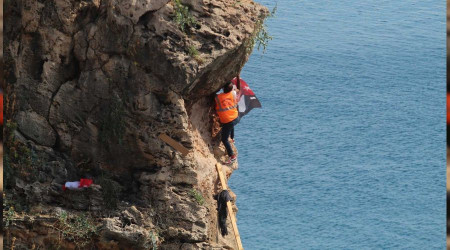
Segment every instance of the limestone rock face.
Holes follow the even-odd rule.
[[[32,211],[37,220],[59,220],[53,208],[58,207],[74,214],[90,214],[99,228],[89,245],[102,249],[147,249],[156,244],[161,249],[207,249],[213,247],[233,249],[235,244],[231,235],[226,237],[218,236],[216,203],[212,198],[218,191],[218,181],[215,164],[225,159],[225,149],[212,134],[213,95],[239,72],[248,59],[250,42],[259,23],[268,13],[267,9],[249,0],[182,0],[182,5],[188,7],[188,17],[197,20],[192,25],[176,23],[174,18],[180,11],[172,0],[50,0],[46,1],[21,0],[5,2],[5,58],[7,74],[6,115],[10,125],[6,131],[6,146],[11,145],[5,170],[13,179],[6,184],[6,199],[12,202],[21,202],[20,207],[26,214]],[[18,230],[28,225],[25,219],[19,217],[8,229],[7,246],[15,236],[15,246],[29,249],[34,247],[48,248],[47,242],[58,242],[65,248],[77,247],[71,239],[62,241],[44,223],[34,224],[24,233]],[[64,181],[75,181],[81,178],[93,178],[95,186],[79,191],[62,191]],[[157,137],[163,132],[189,149],[190,153],[186,157]],[[233,169],[225,167],[229,177]],[[38,232],[39,237],[29,237]],[[20,157],[13,152],[22,152]]]
[[[55,143],[56,137],[55,133],[53,129],[45,118],[32,111],[28,112],[21,111],[17,114],[16,118],[19,129],[25,135],[40,145],[52,147]]]

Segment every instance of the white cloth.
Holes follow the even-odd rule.
[[[241,94],[241,92],[240,90],[238,95],[237,90],[237,89],[236,85],[233,85],[233,89],[232,92],[233,96],[237,103],[238,102],[240,101]]]
[[[78,189],[79,189],[80,182],[78,181],[74,182],[66,182],[65,185],[66,188],[71,190]]]

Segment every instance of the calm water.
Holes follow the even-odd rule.
[[[284,0],[278,2],[277,17],[268,21],[269,31],[274,37],[265,56],[256,51],[240,75],[251,85],[264,108],[254,110],[236,127],[240,169],[232,175],[230,185],[238,196],[238,224],[245,249],[445,249],[445,1],[362,1]],[[274,1],[259,0],[267,6],[274,6]]]

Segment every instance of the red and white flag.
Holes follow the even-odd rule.
[[[63,188],[63,190],[69,189],[72,190],[82,189],[80,188],[88,187],[93,184],[93,180],[91,179],[80,179],[80,181],[68,182],[65,183],[62,188]]]
[[[259,101],[256,97],[254,93],[243,79],[240,79],[240,88],[241,88],[238,95],[238,106],[239,116],[240,118],[248,113],[248,112],[254,108],[260,108],[262,107],[260,102]],[[237,82],[237,78],[235,77],[232,81],[232,83],[236,86]]]

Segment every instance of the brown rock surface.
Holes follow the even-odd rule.
[[[197,23],[183,32],[173,19],[176,9],[173,0],[51,0],[45,1],[21,0],[5,2],[5,57],[7,71],[6,116],[10,125],[5,135],[9,138],[5,173],[13,177],[6,181],[6,197],[9,205],[4,208],[10,223],[6,231],[6,246],[14,245],[18,249],[45,248],[58,244],[64,249],[80,248],[75,240],[52,232],[61,232],[61,209],[76,216],[87,214],[92,217],[97,229],[88,246],[100,249],[147,249],[156,245],[161,249],[232,249],[236,246],[231,234],[225,238],[218,236],[216,203],[212,197],[218,190],[215,164],[224,160],[225,153],[217,138],[212,136],[212,97],[221,86],[237,74],[248,59],[248,46],[259,20],[268,14],[267,9],[249,0],[182,0]],[[93,178],[96,185],[80,191],[62,191],[63,182],[78,180],[85,177]],[[157,137],[164,132],[191,151],[184,157]],[[71,217],[70,223],[76,223],[78,217]],[[232,172],[232,168],[226,168],[228,177]]]

